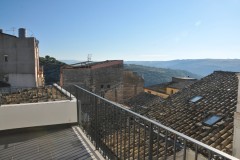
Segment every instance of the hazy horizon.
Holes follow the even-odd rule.
[[[207,58],[204,58],[200,59],[179,59],[165,60],[123,60],[125,61],[170,61],[185,60],[240,60],[240,58],[229,58],[221,59]],[[67,59],[58,59],[56,60],[63,61],[76,61],[83,62],[87,60],[81,60]],[[121,60],[123,59],[105,59],[108,60]],[[92,61],[94,61],[93,59]]]

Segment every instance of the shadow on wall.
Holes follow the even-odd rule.
[[[6,87],[10,87],[10,84],[6,83],[7,82],[0,81],[0,88]]]

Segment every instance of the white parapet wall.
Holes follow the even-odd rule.
[[[238,90],[237,107],[236,112],[234,114],[234,125],[233,142],[233,156],[234,156],[240,159],[240,73],[237,74],[238,78]]]
[[[32,103],[21,104],[9,105],[4,105],[0,106],[0,130],[4,130],[20,128],[33,127],[40,126],[53,125],[60,124],[73,123],[77,122],[77,112],[76,99],[74,98],[70,101],[71,100],[57,101],[48,102]]]

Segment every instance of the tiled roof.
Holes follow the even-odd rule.
[[[158,103],[163,101],[163,99],[161,97],[150,94],[143,92],[134,97],[124,102],[124,105],[128,106],[128,107],[133,109],[134,111],[138,111],[138,113],[142,114],[146,113],[149,109],[150,108],[147,108],[153,104]]]
[[[107,67],[120,64],[123,64],[123,61],[121,60],[108,60],[104,61],[96,62],[91,61],[87,61],[73,64],[69,65],[66,65],[61,68],[67,69],[65,68],[96,68],[103,67]]]
[[[148,89],[159,92],[165,92],[166,87],[172,83],[170,82],[165,82],[167,83],[163,83],[150,86],[146,87]]]
[[[184,81],[178,82],[174,82],[168,85],[167,87],[178,89],[180,90],[190,86],[191,85],[196,82],[196,80],[193,80],[189,81]]]
[[[178,89],[180,90],[190,86],[191,85],[196,82],[195,78],[194,80],[183,81],[177,82],[168,82],[164,83],[151,86],[145,87],[148,89],[149,89],[159,92],[165,92],[165,89],[169,87],[169,88],[173,88]]]
[[[233,128],[233,115],[236,110],[237,100],[238,79],[235,72],[229,72],[215,71],[214,73],[204,78],[179,92],[171,96],[165,101],[160,103],[158,102],[150,105],[144,115],[161,123],[178,131],[202,142],[223,151],[232,155]],[[218,115],[223,118],[214,125],[210,126],[203,124],[204,120],[205,120],[213,115]],[[196,96],[200,96],[203,97],[195,102],[188,101]],[[134,109],[135,111],[138,109]]]

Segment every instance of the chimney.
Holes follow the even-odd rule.
[[[19,35],[19,38],[26,38],[26,29],[24,28],[19,28],[19,33],[18,31]]]
[[[239,153],[240,149],[240,73],[237,74],[238,80],[238,91],[237,104],[237,108],[235,113],[234,114],[234,126],[233,143],[233,156],[234,156],[240,159],[240,151]]]

